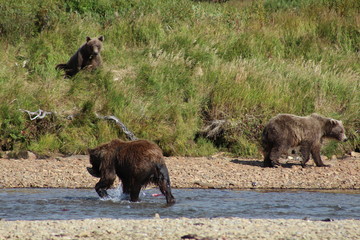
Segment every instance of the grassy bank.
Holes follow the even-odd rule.
[[[97,0],[90,1],[68,0],[46,1],[34,0],[0,1],[0,41],[3,48],[0,67],[0,144],[3,151],[27,149],[42,155],[57,153],[85,153],[88,147],[92,147],[116,137],[124,138],[122,131],[113,123],[96,118],[94,113],[117,116],[139,138],[152,140],[159,144],[167,155],[209,155],[221,150],[244,156],[259,156],[259,139],[264,124],[273,116],[279,113],[306,115],[314,112],[343,121],[350,141],[345,143],[328,142],[323,150],[325,155],[342,154],[358,148],[360,144],[360,31],[360,2],[356,0],[302,0],[228,1],[224,3],[183,0],[141,0],[129,1]],[[82,72],[71,79],[64,79],[61,73],[55,70],[56,64],[65,63],[84,41],[87,36],[96,37],[104,34],[103,67],[95,72]],[[28,115],[18,109],[34,111],[40,109],[57,113],[42,119],[30,120]],[[73,114],[77,114],[71,121],[65,117]]]

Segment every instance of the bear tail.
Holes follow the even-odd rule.
[[[58,64],[55,69],[57,70],[61,70],[61,69],[65,70],[67,66],[67,64]]]

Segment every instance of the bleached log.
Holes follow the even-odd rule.
[[[138,139],[117,117],[113,116],[102,116],[96,113],[95,112],[96,117],[100,119],[108,120],[112,120],[119,126],[120,126],[123,131],[128,139],[133,141]],[[48,115],[54,114],[55,115],[57,113],[49,112],[45,111],[40,109],[34,112],[22,109],[19,109],[19,110],[28,114],[30,118],[31,122],[32,121],[36,119],[42,119],[46,117]],[[66,116],[65,118],[72,121],[77,114],[73,114],[73,115]]]
[[[97,117],[101,119],[109,120],[113,120],[119,126],[120,126],[123,131],[128,139],[132,141],[138,139],[122,122],[117,118],[114,116],[102,116],[98,114],[96,114]]]
[[[28,114],[30,118],[30,120],[34,120],[38,118],[41,119],[45,118],[48,114],[49,115],[53,114],[53,112],[48,112],[40,109],[34,112],[32,112],[27,110],[19,109],[20,111],[28,113]]]

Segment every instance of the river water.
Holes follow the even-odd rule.
[[[126,219],[137,219],[152,218],[157,213],[163,218],[176,218],[180,217],[195,218],[235,217],[246,218],[273,218],[300,219],[307,218],[312,220],[335,219],[360,219],[360,192],[337,193],[296,191],[286,192],[245,191],[190,189],[173,189],[173,194],[178,202],[174,205],[167,206],[164,196],[159,196],[159,190],[155,189],[142,190],[140,197],[142,202],[133,203],[126,200],[119,189],[109,189],[110,198],[106,200],[100,200],[94,189],[48,189],[30,188],[28,189],[0,189],[0,218],[7,220],[59,220],[101,218]]]

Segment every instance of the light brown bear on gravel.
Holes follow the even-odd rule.
[[[271,119],[265,127],[263,131],[262,140],[264,151],[264,167],[275,167],[280,165],[279,159],[282,154],[286,154],[288,150],[297,147],[299,147],[302,158],[301,164],[304,168],[309,159],[311,154],[316,166],[321,167],[329,166],[323,163],[320,156],[320,150],[323,137],[324,138],[332,138],[341,141],[346,141],[347,139],[342,122],[334,119],[323,117],[317,114],[312,114],[309,116],[304,117],[287,114],[279,114]]]
[[[82,45],[66,64],[58,64],[56,67],[57,70],[61,70],[61,69],[65,71],[65,77],[71,77],[75,75],[82,69],[89,69],[93,70],[100,66],[102,61],[101,59],[100,52],[102,48],[104,37],[100,36],[101,37],[91,39],[90,37],[86,37],[86,43]]]
[[[162,150],[154,143],[144,140],[139,140],[126,142],[116,139],[110,142],[88,150],[90,155],[90,163],[92,164],[92,168],[87,168],[88,171],[92,176],[100,178],[99,182],[96,184],[95,189],[98,194],[101,198],[107,197],[108,195],[106,190],[111,187],[117,175],[120,179],[122,183],[123,193],[130,194],[130,200],[135,202],[139,200],[139,195],[141,188],[146,186],[147,184],[152,183],[158,186],[161,192],[165,195],[167,203],[172,204],[176,202],[171,192],[170,180],[167,168],[163,157]]]

